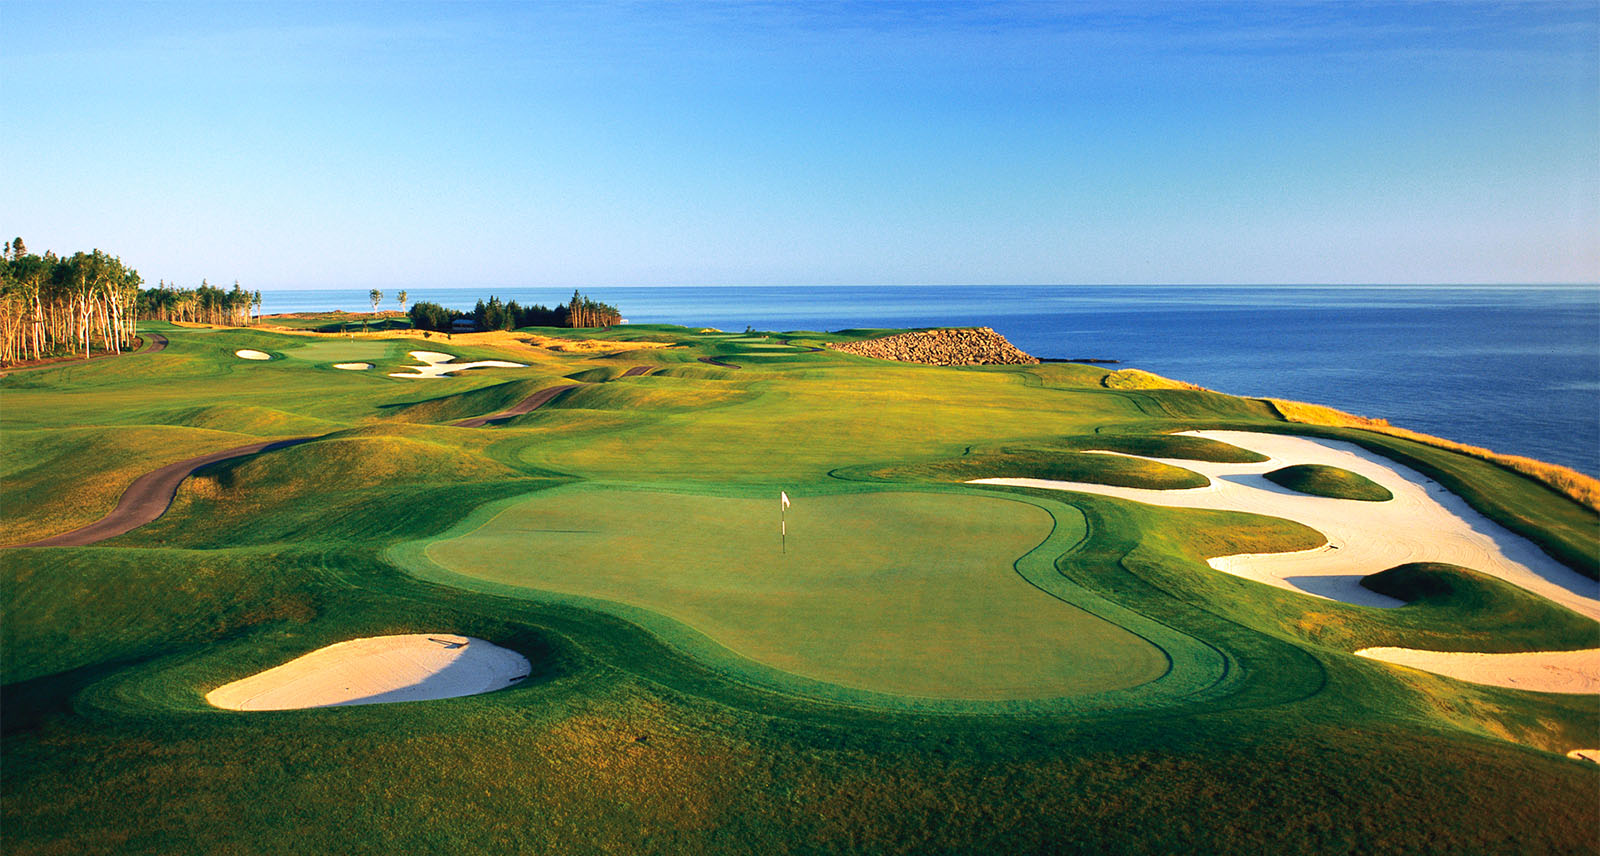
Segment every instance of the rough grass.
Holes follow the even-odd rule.
[[[1158,390],[1199,390],[1203,388],[1188,383],[1163,377],[1147,371],[1131,368],[1112,371],[1105,374],[1100,381],[1106,389]]]
[[[140,475],[170,463],[251,442],[255,437],[219,431],[176,427],[108,428],[84,426],[35,431],[5,430],[5,442],[0,444],[0,478],[5,482],[0,494],[0,544],[23,543],[84,526],[112,512],[123,491]]]
[[[340,427],[339,423],[266,407],[222,405],[211,405],[179,410],[163,416],[161,420],[167,424],[261,436],[300,436],[327,433]]]
[[[1387,501],[1394,498],[1391,491],[1363,476],[1334,466],[1311,464],[1302,464],[1279,468],[1263,475],[1266,479],[1288,489],[1307,494],[1332,498],[1366,501]]]

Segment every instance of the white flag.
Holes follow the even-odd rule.
[[[787,492],[780,491],[780,496],[782,508],[786,510],[790,507],[791,503],[789,498],[786,493]]]

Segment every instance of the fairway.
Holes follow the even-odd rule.
[[[454,572],[486,581],[640,607],[691,627],[737,654],[776,669],[842,686],[905,696],[981,700],[1043,699],[1126,688],[1157,679],[1168,669],[1164,653],[1136,635],[1044,593],[1016,574],[1012,564],[1052,534],[1051,514],[1030,503],[941,493],[887,492],[797,498],[788,515],[787,552],[780,552],[778,498],[737,498],[582,486],[540,493],[509,506],[473,531],[433,543],[426,557]]]

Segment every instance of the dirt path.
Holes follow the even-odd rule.
[[[453,427],[475,428],[529,413],[548,403],[566,391],[577,388],[583,384],[567,384],[541,389],[529,396],[508,410],[484,416],[475,417],[451,423]],[[653,370],[653,366],[632,366],[616,379],[643,376]]]
[[[545,388],[537,391],[507,410],[489,415],[471,418],[452,423],[453,427],[475,428],[529,413],[548,403],[561,394],[569,390],[576,388],[582,384],[567,384]]]
[[[181,482],[197,470],[210,464],[238,457],[284,448],[313,440],[318,437],[301,437],[286,440],[266,441],[207,454],[164,466],[136,479],[123,494],[114,510],[100,520],[78,529],[32,542],[7,546],[18,547],[86,546],[123,534],[158,519],[169,507]]]
[[[718,358],[708,356],[697,358],[699,362],[729,369],[741,369],[741,366],[725,362]]]
[[[278,441],[265,441],[208,454],[170,464],[139,477],[127,489],[112,512],[100,520],[75,530],[35,541],[5,547],[85,546],[123,534],[158,519],[169,507],[181,482],[197,470],[210,464],[243,456],[280,449],[318,439],[315,435]],[[531,412],[581,384],[565,384],[539,390],[506,411],[451,423],[456,427],[478,427]],[[139,353],[154,353],[165,347],[168,341],[158,334],[150,334],[153,338],[150,349]],[[650,372],[651,366],[633,366],[620,377],[640,376]]]
[[[141,348],[121,353],[104,353],[92,356],[87,360],[75,357],[56,359],[38,364],[5,369],[0,372],[0,378],[10,374],[80,364],[115,357],[140,356],[157,353],[165,349],[170,342],[163,334],[147,333],[139,337],[146,343]]]

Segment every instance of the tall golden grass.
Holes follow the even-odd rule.
[[[1468,445],[1390,425],[1387,420],[1362,417],[1324,406],[1278,399],[1264,399],[1287,421],[1313,425],[1361,428],[1456,452],[1490,462],[1532,479],[1593,510],[1600,511],[1600,481],[1570,468],[1525,457],[1500,454],[1485,448]]]
[[[1204,388],[1195,385],[1161,376],[1143,370],[1130,368],[1110,372],[1103,377],[1101,382],[1104,387],[1110,389],[1149,390],[1179,389],[1190,390],[1200,390]]]

